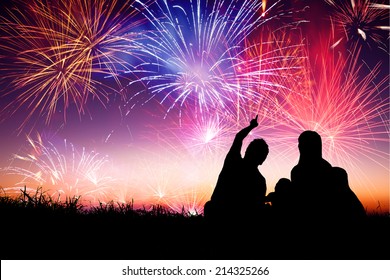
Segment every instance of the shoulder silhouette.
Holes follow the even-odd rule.
[[[348,222],[357,222],[362,220],[366,215],[365,209],[360,201],[356,195],[352,190],[349,185],[347,172],[343,168],[337,167],[333,167],[331,172],[331,178],[332,182],[330,185],[333,194],[331,202],[333,214],[333,218],[343,223]]]

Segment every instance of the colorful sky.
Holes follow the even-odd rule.
[[[267,192],[271,192],[280,177],[290,178],[290,171],[298,160],[297,137],[305,130],[316,130],[323,138],[323,157],[333,165],[345,168],[348,173],[350,186],[369,211],[389,211],[389,7],[385,2],[356,0],[298,1],[148,1],[68,0],[61,4],[51,0],[14,1],[1,1],[2,9],[0,55],[1,89],[0,185],[5,194],[15,194],[25,185],[33,191],[41,187],[54,197],[81,195],[85,203],[103,201],[134,202],[137,206],[161,204],[178,211],[202,212],[203,205],[210,198],[225,156],[236,133],[259,114],[259,126],[246,138],[242,153],[252,138],[264,138],[271,149],[267,159],[259,169],[267,181]]]

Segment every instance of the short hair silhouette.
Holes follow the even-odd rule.
[[[280,178],[282,179],[279,179],[275,186],[274,191],[274,192],[269,193],[267,197],[267,201],[271,202],[273,212],[278,216],[282,215],[286,215],[286,212],[290,210],[290,207],[292,203],[291,190],[291,182],[289,179],[285,178]]]
[[[269,148],[267,143],[266,143],[264,139],[258,138],[259,139],[254,139],[248,146],[245,152],[245,154],[244,158],[250,161],[254,161],[257,165],[263,163],[267,156],[269,152]]]
[[[348,176],[346,170],[342,168],[338,167],[333,167],[332,170],[332,175],[337,183],[337,185],[343,187],[343,188],[348,186],[349,185],[348,180]]]
[[[275,186],[275,192],[280,193],[282,193],[289,189],[289,188],[291,185],[291,181],[289,179],[285,178],[281,178],[277,183]]]

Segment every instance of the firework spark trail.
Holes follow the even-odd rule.
[[[108,175],[110,167],[110,163],[107,156],[103,156],[95,152],[88,153],[83,147],[81,154],[76,150],[73,145],[64,140],[64,153],[52,143],[44,140],[43,141],[39,134],[36,141],[29,137],[27,139],[32,151],[26,155],[15,155],[14,160],[20,162],[16,165],[3,168],[2,171],[9,175],[16,175],[24,178],[15,186],[36,184],[42,187],[48,191],[52,197],[65,195],[64,199],[81,196],[81,200],[85,202],[95,202],[99,199],[104,199],[110,191],[113,186],[120,181]]]
[[[357,42],[363,40],[364,42],[372,47],[376,45],[387,53],[388,53],[388,46],[384,43],[384,39],[386,40],[388,36],[388,32],[390,28],[388,24],[390,6],[382,3],[374,3],[368,0],[325,0],[330,6],[334,8],[334,11],[331,16],[335,21],[336,25],[344,35],[336,42],[338,45],[345,35],[347,41]]]
[[[276,125],[273,121],[275,117],[269,116],[279,111],[279,103],[278,99],[282,98],[279,93],[290,90],[285,84],[285,80],[294,79],[299,76],[302,69],[302,61],[308,58],[304,55],[301,50],[304,45],[303,38],[296,39],[292,30],[286,27],[275,30],[271,30],[267,27],[263,27],[257,36],[252,39],[245,40],[245,47],[240,55],[244,57],[244,63],[238,66],[237,76],[247,76],[247,79],[240,79],[241,83],[248,83],[242,88],[250,89],[247,100],[236,100],[236,107],[235,118],[237,123],[244,119],[244,124],[248,123],[254,116],[259,115],[259,121],[263,127]]]
[[[141,98],[144,104],[155,98],[159,99],[161,103],[168,102],[169,104],[165,117],[173,108],[178,107],[180,116],[182,106],[191,104],[192,111],[200,115],[216,113],[219,109],[231,111],[231,103],[253,97],[256,93],[246,86],[253,83],[250,72],[238,74],[237,70],[245,63],[241,57],[244,39],[254,30],[273,17],[265,19],[260,16],[262,4],[260,1],[221,1],[210,2],[203,0],[197,0],[178,4],[159,1],[147,8],[142,5],[142,1],[135,2],[145,9],[143,14],[147,17],[154,29],[149,32],[148,39],[144,44],[146,52],[151,56],[151,60],[139,66],[139,71],[144,73],[143,77],[129,84],[129,87],[138,82],[143,82],[147,88],[134,93],[129,101],[137,103],[137,99]],[[264,61],[262,72],[267,71],[268,75],[278,75],[279,69],[272,69],[272,62]],[[268,9],[271,9],[280,1],[278,1]],[[264,69],[268,63],[268,70]],[[255,77],[258,72],[252,73]]]
[[[131,31],[140,24],[142,20],[133,20],[136,12],[130,8],[131,1],[127,0],[121,4],[117,1],[79,0],[60,1],[40,0],[34,0],[22,9],[16,5],[12,10],[8,9],[6,15],[0,17],[0,24],[3,33],[0,47],[7,55],[8,59],[2,59],[1,63],[7,72],[4,78],[10,82],[11,91],[4,95],[15,95],[14,100],[3,110],[3,114],[16,113],[23,105],[30,111],[19,128],[20,131],[37,112],[38,117],[45,116],[46,124],[50,123],[54,114],[63,106],[64,119],[66,120],[66,109],[73,104],[81,115],[87,109],[87,101],[92,98],[99,100],[103,106],[108,99],[108,95],[115,90],[109,83],[102,82],[103,77],[112,77],[121,88],[121,74],[127,71],[131,65],[129,61],[132,56],[137,57],[137,33]]]
[[[203,159],[213,157],[225,152],[228,147],[228,144],[231,140],[232,135],[234,135],[234,128],[230,127],[226,125],[226,118],[221,117],[221,114],[211,115],[206,118],[197,117],[187,112],[183,114],[180,123],[170,129],[170,132],[176,135],[175,138],[178,139],[176,142],[180,141],[185,151],[198,158]]]

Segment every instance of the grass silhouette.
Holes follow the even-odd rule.
[[[318,241],[314,242],[308,239],[300,239],[292,233],[298,230],[291,224],[281,227],[275,227],[277,220],[274,224],[269,218],[266,224],[262,223],[261,227],[254,236],[259,240],[267,240],[260,247],[252,247],[250,242],[243,243],[237,236],[246,238],[245,228],[240,228],[234,231],[220,232],[217,236],[211,231],[202,215],[192,215],[183,211],[179,213],[155,204],[151,209],[136,209],[133,202],[127,203],[112,202],[89,207],[82,205],[78,197],[67,198],[63,201],[50,197],[40,188],[30,194],[24,187],[18,197],[0,196],[1,240],[9,246],[3,246],[0,254],[2,259],[206,259],[353,259],[388,259],[390,255],[388,238],[390,231],[390,217],[388,213],[368,213],[367,220],[360,232],[338,232],[337,228],[318,236],[311,236]],[[223,253],[218,253],[220,248],[213,243],[215,237],[223,246]],[[233,245],[241,247],[238,254],[231,249]],[[338,243],[328,234],[342,237]],[[302,233],[308,234],[309,226]],[[345,240],[349,241],[349,246],[345,245]],[[323,243],[323,247],[315,247]],[[243,248],[242,244],[248,247]]]
[[[2,224],[1,238],[13,245],[1,250],[1,259],[128,259],[149,258],[156,259],[164,259],[172,257],[184,257],[197,256],[202,249],[201,244],[196,244],[197,235],[201,233],[204,218],[200,215],[191,215],[185,212],[179,213],[167,209],[159,205],[155,205],[150,209],[135,209],[133,203],[118,203],[112,202],[105,204],[101,203],[97,206],[86,207],[80,203],[79,197],[67,198],[63,201],[50,197],[40,187],[33,193],[28,193],[24,187],[19,196],[13,198],[6,196],[0,197],[0,212]],[[196,249],[195,256],[191,251]],[[195,241],[189,243],[189,239]]]

